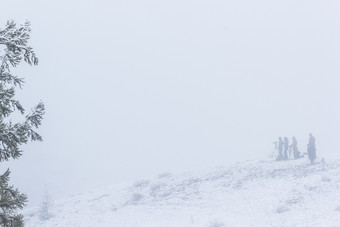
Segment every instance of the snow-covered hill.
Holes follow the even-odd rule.
[[[236,164],[232,166],[215,168],[208,171],[175,175],[169,174],[162,174],[153,179],[143,180],[129,184],[114,186],[95,191],[75,195],[67,200],[54,203],[50,210],[54,217],[46,221],[40,221],[38,209],[25,210],[26,226],[76,226],[80,227],[91,226],[138,227],[190,227],[255,226],[340,226],[340,160],[332,161],[310,165],[304,159],[281,162],[263,161],[256,162],[249,161]]]

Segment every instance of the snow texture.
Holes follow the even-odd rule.
[[[138,181],[133,183],[116,185],[98,190],[75,195],[66,200],[55,203],[49,210],[54,216],[48,220],[43,221],[39,219],[38,208],[29,209],[25,210],[26,226],[106,226],[129,227],[191,227],[264,226],[339,226],[340,220],[340,159],[327,163],[322,162],[311,165],[304,160],[292,160],[283,162],[261,161],[247,161],[227,167],[220,167],[204,171],[179,174],[164,173],[152,179]]]

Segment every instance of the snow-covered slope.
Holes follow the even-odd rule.
[[[232,166],[215,168],[208,171],[175,175],[169,174],[162,174],[153,179],[139,181],[130,184],[114,186],[95,191],[75,195],[67,200],[54,203],[50,210],[54,217],[42,222],[39,218],[38,209],[25,210],[26,226],[76,226],[157,227],[184,227],[259,226],[340,226],[340,160],[310,165],[304,160],[280,162],[264,161],[255,162],[251,161],[239,163]]]

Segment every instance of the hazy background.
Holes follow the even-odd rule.
[[[32,36],[31,43],[41,61],[38,67],[22,66],[14,71],[26,79],[26,86],[17,95],[28,110],[42,99],[46,104],[46,115],[40,130],[44,143],[33,143],[24,147],[24,155],[18,160],[1,164],[1,170],[10,166],[12,173],[11,183],[29,195],[31,206],[41,202],[45,185],[54,200],[70,194],[124,181],[154,176],[163,172],[177,172],[246,160],[265,159],[273,149],[273,142],[279,136],[297,136],[301,152],[305,150],[309,132],[316,136],[317,157],[340,158],[338,145],[340,106],[339,74],[340,70],[340,3],[335,0],[287,0],[283,1],[261,0],[239,0],[235,1],[215,0],[173,0],[169,1],[149,0],[73,0],[48,1],[44,0],[1,0],[0,28],[4,27],[7,19],[13,19],[20,24],[27,19],[32,23]]]

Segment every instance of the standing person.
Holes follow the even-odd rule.
[[[288,160],[288,155],[287,151],[288,153],[289,142],[287,137],[284,137],[284,144],[283,142],[284,150],[284,160]]]
[[[279,161],[283,159],[283,153],[282,155],[283,147],[283,142],[282,137],[279,137],[278,145],[279,155],[276,160]]]
[[[315,142],[315,138],[312,134],[311,132],[309,135],[309,142],[307,146],[307,150],[309,159],[312,165],[313,163],[314,165],[314,162],[316,158],[316,151]]]
[[[297,141],[294,135],[292,138],[292,144],[290,145],[291,149],[292,147],[294,159],[297,159],[301,157],[300,154],[300,153],[297,148]]]

